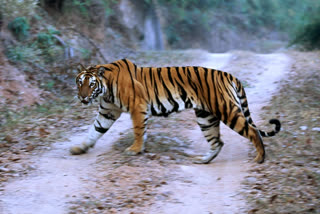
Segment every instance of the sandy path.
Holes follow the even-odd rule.
[[[241,183],[247,174],[246,172],[253,163],[252,160],[248,160],[249,142],[246,138],[242,137],[222,124],[221,127],[222,139],[225,143],[220,154],[211,164],[205,165],[181,165],[178,173],[183,179],[174,181],[167,186],[163,187],[163,192],[165,189],[170,190],[175,194],[170,198],[177,199],[169,201],[157,203],[152,207],[150,213],[183,213],[187,214],[204,213],[216,213],[220,214],[237,213],[246,213],[247,208],[243,197],[239,194],[241,187]],[[283,54],[271,54],[267,55],[258,55],[257,59],[267,63],[260,72],[244,74],[244,76],[249,75],[253,83],[246,90],[249,103],[249,107],[254,120],[257,125],[261,124],[259,116],[263,106],[266,106],[271,97],[271,95],[277,91],[277,82],[284,76],[289,64],[289,60],[287,56]],[[186,133],[194,143],[192,150],[204,154],[209,148],[204,137],[201,135],[201,131],[199,127],[195,126],[192,132]],[[204,63],[204,66],[216,68],[215,60],[224,61],[226,56],[220,56],[212,55],[212,60]],[[185,178],[193,182],[188,183],[184,182]],[[224,63],[219,65],[223,67]],[[242,76],[242,79],[247,79]]]
[[[82,194],[89,194],[95,191],[98,177],[94,175],[102,173],[96,169],[100,166],[97,162],[98,157],[111,149],[111,145],[119,139],[120,133],[131,128],[131,122],[128,114],[123,114],[106,135],[97,143],[96,147],[87,154],[80,156],[69,156],[68,149],[71,145],[79,142],[83,136],[83,133],[76,135],[67,142],[54,143],[52,149],[33,160],[37,169],[26,177],[18,178],[6,185],[0,202],[0,213],[13,214],[33,214],[42,213],[51,214],[68,213],[69,202],[73,201]],[[251,166],[248,161],[249,142],[232,131],[222,126],[222,135],[225,145],[215,161],[207,165],[178,165],[177,173],[180,177],[189,178],[190,182],[185,182],[179,179],[175,180],[160,188],[159,191],[165,191],[169,190],[174,193],[170,198],[175,200],[160,201],[144,209],[144,213],[241,213],[240,208],[245,208],[245,203],[238,193],[241,182],[246,175],[246,170]],[[250,78],[256,83],[246,90],[249,100],[249,105],[255,122],[259,125],[258,115],[261,108],[269,99],[276,88],[275,82],[281,78],[288,64],[288,58],[282,54],[274,54],[270,55],[258,55],[263,60],[269,62],[265,67],[262,72]],[[193,131],[187,134],[194,143],[191,149],[198,153],[206,153],[208,146],[199,128],[195,127]],[[200,64],[207,67],[222,68],[232,59],[230,54],[210,54],[207,61]]]
[[[79,143],[86,132],[87,127],[83,127],[83,132],[70,138],[70,141],[64,142],[59,142],[52,145],[52,149],[39,157],[34,157],[33,161],[36,165],[37,170],[26,177],[14,180],[6,185],[4,195],[2,195],[0,203],[0,213],[7,214],[57,214],[68,213],[69,206],[68,202],[73,201],[80,195],[90,193],[96,185],[96,181],[93,175],[97,175],[96,166],[97,158],[108,150],[112,144],[119,138],[119,133],[131,128],[130,116],[127,114],[123,114],[109,131],[99,142],[93,150],[87,154],[79,156],[70,156],[69,149],[71,145]]]

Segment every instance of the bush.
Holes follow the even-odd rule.
[[[301,45],[305,48],[311,50],[320,48],[320,21],[318,22],[312,23],[307,25],[300,30],[300,32],[298,32],[295,38],[290,42],[289,46],[294,45],[292,44],[297,44]]]
[[[24,17],[18,17],[13,20],[13,21],[8,24],[8,27],[17,39],[21,41],[27,38],[29,34],[29,29],[30,27],[28,23],[26,18]]]

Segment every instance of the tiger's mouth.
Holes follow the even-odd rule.
[[[89,101],[83,100],[81,102],[86,105],[90,103]]]
[[[84,97],[86,98],[84,98],[80,96],[78,96],[79,99],[81,103],[82,103],[86,105],[93,103],[92,102],[92,98]]]

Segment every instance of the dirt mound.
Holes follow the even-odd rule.
[[[20,71],[11,65],[6,57],[3,53],[3,48],[0,47],[0,101],[0,105],[7,105],[14,104],[20,107],[28,106],[32,105],[36,103],[41,103],[40,95],[42,92],[40,89],[27,82],[24,74]]]

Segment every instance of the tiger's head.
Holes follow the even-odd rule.
[[[85,104],[90,104],[96,98],[103,93],[103,85],[101,75],[103,75],[104,70],[103,66],[98,68],[94,66],[90,66],[86,68],[83,65],[79,64],[78,71],[79,72],[77,76],[76,77],[76,82],[78,89],[78,97],[81,102]]]

